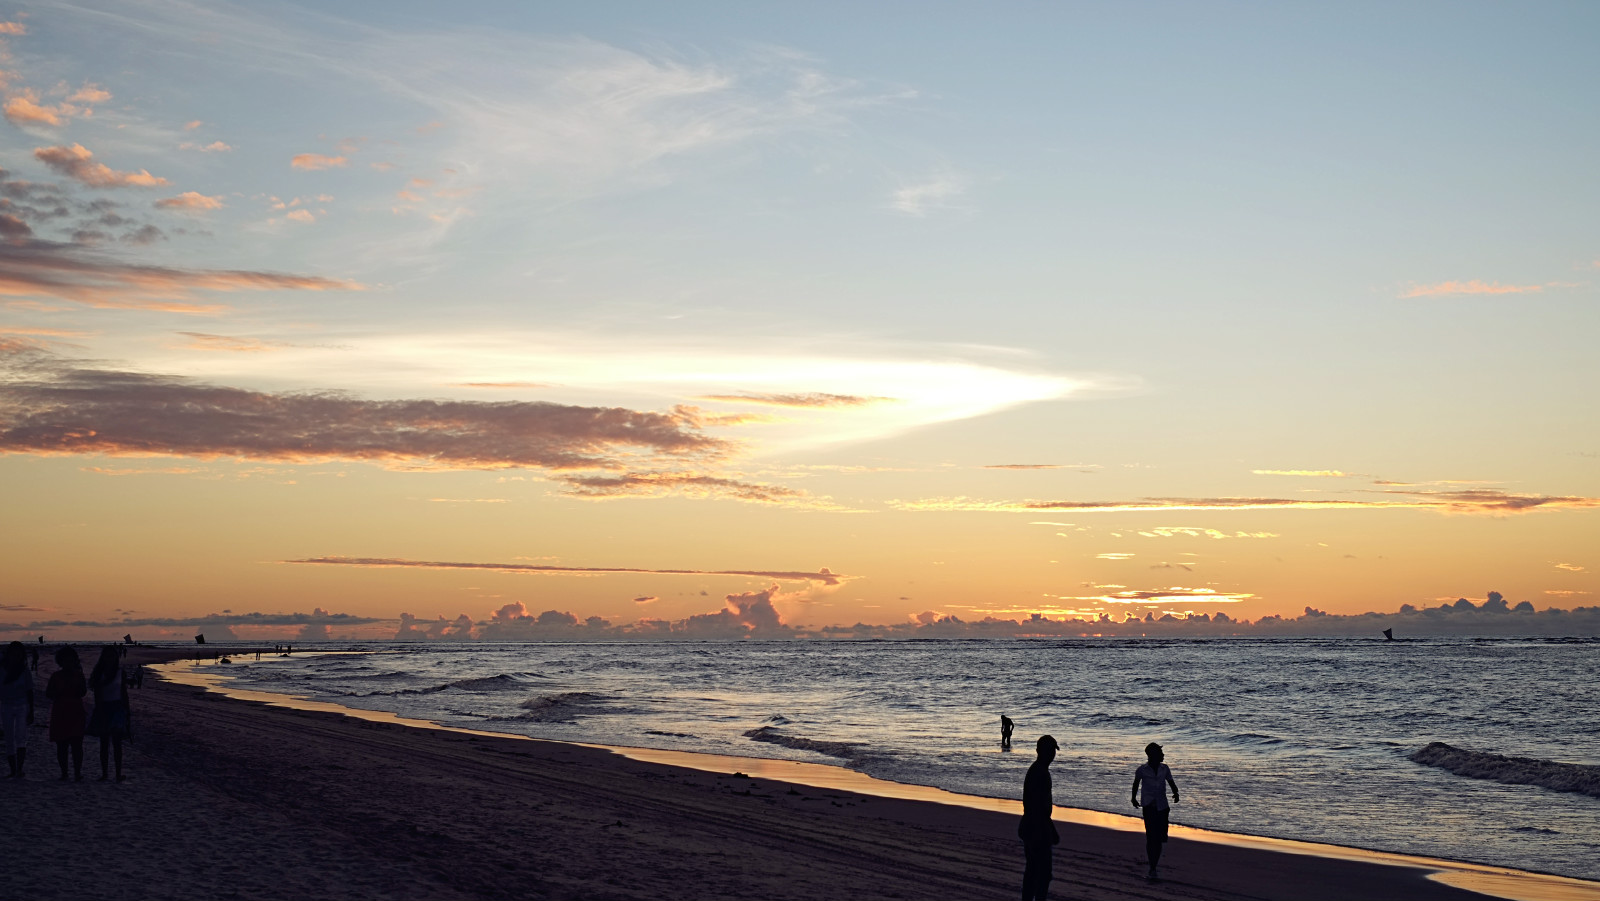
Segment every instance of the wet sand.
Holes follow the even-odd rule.
[[[689,768],[627,758],[600,748],[368,721],[336,712],[267,706],[156,678],[132,693],[137,741],[127,749],[127,783],[60,783],[42,727],[33,731],[28,781],[0,783],[10,828],[0,830],[0,860],[7,861],[3,898],[555,898],[968,899],[1017,897],[1023,861],[1013,814]],[[1162,884],[1145,883],[1141,834],[1063,821],[1051,897],[1103,899],[1476,899],[1484,896],[1427,879],[1427,869],[1174,837],[1164,856]],[[95,739],[85,741],[87,779],[98,776]],[[138,651],[146,662],[173,655]]]

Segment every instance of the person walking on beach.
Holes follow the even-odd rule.
[[[27,749],[27,729],[34,721],[33,676],[28,668],[25,647],[20,641],[12,641],[0,657],[0,727],[4,730],[9,773],[8,778],[22,779]]]
[[[1146,746],[1147,763],[1137,768],[1132,788],[1132,804],[1142,809],[1145,827],[1147,855],[1149,864],[1148,881],[1158,882],[1157,869],[1164,844],[1168,839],[1169,815],[1170,809],[1166,795],[1166,786],[1171,785],[1173,803],[1179,802],[1179,791],[1168,766],[1164,764],[1164,752],[1161,745],[1153,742]]]
[[[1002,748],[1007,749],[1011,748],[1011,739],[1014,729],[1014,722],[1007,716],[1002,714],[1001,718]]]
[[[58,670],[49,677],[45,696],[51,700],[49,731],[49,739],[56,744],[61,781],[68,780],[68,757],[70,752],[76,781],[82,781],[83,738],[86,730],[86,716],[82,698],[87,694],[87,685],[78,654],[72,646],[63,646],[54,654]]]
[[[1037,757],[1025,776],[1023,794],[1023,815],[1018,827],[1018,834],[1024,845],[1025,863],[1022,892],[1022,901],[1044,901],[1053,875],[1053,847],[1061,841],[1053,820],[1053,786],[1048,767],[1055,757],[1059,746],[1051,735],[1042,735],[1036,743]]]
[[[99,753],[102,774],[99,781],[106,781],[109,777],[109,757],[114,756],[117,782],[123,781],[122,765],[123,761],[122,743],[129,733],[130,721],[126,688],[120,664],[120,649],[114,645],[108,645],[103,649],[88,680],[88,686],[94,692],[95,704],[88,726],[88,733],[100,738]]]

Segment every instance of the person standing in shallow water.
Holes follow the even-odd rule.
[[[1059,746],[1051,735],[1042,735],[1036,743],[1037,758],[1027,771],[1023,792],[1023,815],[1018,827],[1018,834],[1024,844],[1025,864],[1022,892],[1022,901],[1044,901],[1053,875],[1053,848],[1061,841],[1053,820],[1053,786],[1048,767],[1055,757]]]
[[[70,646],[63,646],[54,654],[58,670],[49,677],[45,694],[51,701],[49,739],[56,744],[61,781],[68,780],[68,759],[70,751],[76,781],[82,781],[83,738],[86,726],[86,717],[82,698],[87,692],[87,686],[78,653]]]
[[[1007,715],[1001,714],[1002,748],[1009,749],[1011,746],[1011,739],[1014,729],[1014,723]]]
[[[27,729],[34,722],[33,676],[28,667],[25,646],[19,641],[12,641],[0,657],[0,727],[4,730],[9,772],[8,778],[23,779],[27,747]]]
[[[1179,791],[1170,770],[1164,763],[1164,751],[1159,744],[1153,742],[1146,746],[1147,763],[1137,768],[1132,788],[1132,804],[1141,808],[1145,825],[1147,854],[1149,865],[1148,881],[1158,881],[1157,869],[1164,844],[1168,839],[1169,815],[1170,809],[1166,796],[1166,786],[1171,785],[1173,803],[1179,802]]]

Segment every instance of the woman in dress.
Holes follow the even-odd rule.
[[[108,757],[114,756],[117,782],[123,781],[122,766],[122,741],[128,736],[130,722],[125,681],[120,665],[120,649],[114,645],[108,645],[103,650],[88,680],[88,686],[94,693],[95,704],[88,726],[88,734],[100,738],[99,754],[102,773],[100,781],[108,780]]]
[[[0,657],[0,727],[4,730],[9,773],[7,778],[22,779],[27,747],[27,729],[34,721],[33,676],[28,668],[26,650],[20,641],[12,641]]]
[[[73,647],[63,646],[54,654],[58,670],[49,677],[45,695],[52,701],[49,729],[49,739],[56,744],[61,781],[68,780],[68,757],[70,752],[76,781],[82,781],[83,740],[86,724],[85,709],[82,700],[88,689],[78,654]]]

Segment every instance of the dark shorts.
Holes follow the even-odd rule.
[[[1165,843],[1168,839],[1168,833],[1170,809],[1152,805],[1142,807],[1147,839]]]

